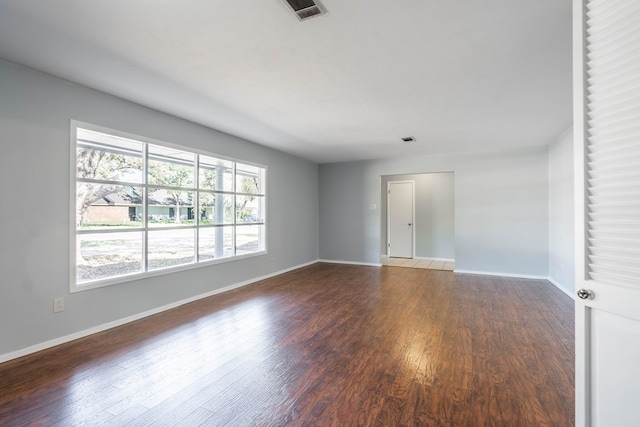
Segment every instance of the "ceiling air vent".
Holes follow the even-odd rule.
[[[284,0],[294,12],[300,21],[306,20],[326,13],[326,11],[318,1],[310,0]]]

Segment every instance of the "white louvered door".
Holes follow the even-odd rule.
[[[576,272],[576,426],[640,426],[640,382],[640,0],[574,0],[574,86],[577,221]]]

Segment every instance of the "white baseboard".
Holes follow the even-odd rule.
[[[231,285],[202,294],[191,297],[143,312],[100,325],[41,343],[8,353],[0,355],[0,363],[21,357],[49,348],[113,328],[119,326],[165,311],[208,297],[235,289],[282,274],[317,263],[319,261],[313,261],[302,264],[276,272]]]
[[[568,296],[574,300],[575,300],[575,298],[574,294],[561,286],[559,282],[555,281],[553,278],[549,277],[547,277],[547,280]]]
[[[369,266],[380,267],[383,265],[380,263],[371,263],[357,262],[338,260],[333,260],[319,259],[318,262],[329,263],[339,264],[356,265]]]
[[[508,277],[513,278],[534,279],[543,280],[547,280],[548,278],[547,276],[531,275],[508,273],[493,272],[479,271],[461,270],[455,269],[454,273],[462,274],[466,274],[488,276]]]

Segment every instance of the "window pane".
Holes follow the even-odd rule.
[[[117,233],[85,234],[77,236],[76,269],[76,280],[79,283],[142,272],[142,232],[119,232]]]
[[[233,194],[209,193],[200,192],[200,204],[199,208],[200,218],[200,224],[206,225],[209,224],[232,224],[234,212],[233,207]]]
[[[236,193],[259,194],[264,194],[263,183],[264,169],[259,167],[237,163],[236,166]]]
[[[76,280],[79,284],[215,259],[230,257],[265,250],[265,168],[193,153],[188,149],[167,147],[80,128],[76,128],[75,166],[76,174],[76,199],[72,214],[76,219]]]
[[[142,227],[143,209],[142,187],[111,185],[77,182],[76,187],[76,225],[79,229],[94,228],[131,227]]]
[[[199,261],[203,261],[233,256],[233,227],[215,227],[199,228]]]
[[[194,209],[194,193],[187,191],[149,188],[148,212],[149,226],[153,227],[162,226],[187,226],[195,224]]]
[[[142,183],[142,150],[143,144],[139,142],[78,128],[77,133],[76,156],[76,177],[81,178],[138,183]]]
[[[195,168],[194,164],[195,154],[165,147],[149,145],[149,153],[148,168],[149,184],[170,187],[193,187],[195,182],[194,177]]]
[[[236,226],[236,255],[240,255],[260,251],[264,249],[263,236],[264,225],[258,225],[244,226]]]
[[[247,223],[264,222],[263,211],[263,206],[264,196],[240,196],[240,195],[236,197],[236,221],[239,223]]]
[[[201,155],[200,158],[199,189],[223,191],[233,191],[233,162],[214,158],[212,157]]]
[[[148,270],[154,270],[174,266],[192,263],[195,261],[195,229],[187,229],[185,230],[155,230],[149,232],[148,241]]]

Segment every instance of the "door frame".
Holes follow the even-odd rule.
[[[391,229],[390,225],[391,221],[391,205],[389,202],[390,190],[391,184],[396,183],[411,183],[412,210],[411,214],[412,218],[412,234],[411,255],[410,259],[414,259],[415,255],[415,247],[416,243],[415,232],[416,227],[415,220],[415,180],[395,180],[393,181],[387,181],[386,201],[387,213],[387,243],[385,252],[387,257],[390,257],[389,249]]]
[[[574,293],[586,276],[585,255],[585,209],[584,205],[585,185],[584,175],[585,171],[585,151],[584,147],[585,129],[585,110],[584,101],[585,81],[584,34],[585,27],[584,16],[584,5],[583,0],[573,0],[572,22],[573,26],[573,44],[572,48],[573,78],[574,174],[574,224],[575,230],[574,245],[574,266],[575,272]],[[574,297],[575,335],[574,341],[575,357],[574,367],[575,393],[575,426],[590,426],[590,417],[591,405],[589,399],[590,391],[589,364],[587,358],[589,352],[588,348],[590,344],[586,339],[589,327],[589,317],[588,308]]]

